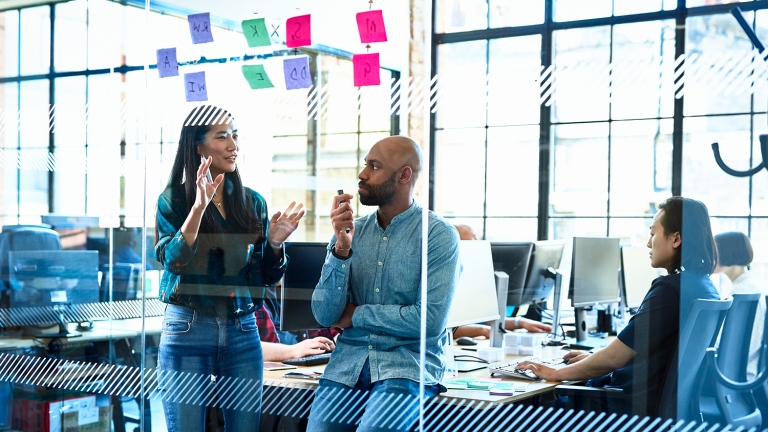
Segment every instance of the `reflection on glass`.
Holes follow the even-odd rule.
[[[720,143],[720,152],[723,159],[732,169],[745,170],[749,168],[750,148],[750,116],[720,116],[718,117],[686,118],[684,122],[683,169],[682,196],[701,200],[707,205],[711,216],[745,216],[749,214],[749,179],[733,177],[722,171],[716,164],[711,147],[712,142]]]
[[[554,88],[553,121],[560,122],[600,120],[608,119],[610,91],[610,44],[611,30],[609,26],[578,29],[560,30],[553,33],[554,45],[554,63],[555,69]]]
[[[626,216],[652,215],[656,213],[657,204],[671,196],[672,151],[672,120],[658,120],[613,122],[611,126],[611,143],[610,214]]]
[[[596,216],[605,215],[607,211],[608,185],[608,123],[593,123],[591,124],[581,124],[553,126],[554,145],[553,150],[553,176],[550,195],[551,215]]]
[[[544,22],[545,12],[545,0],[490,0],[490,28],[506,27],[528,25],[540,24]]]
[[[475,30],[488,28],[488,0],[437,0],[435,7],[435,33],[448,33]]]
[[[482,216],[485,200],[485,186],[484,176],[475,174],[485,172],[486,161],[485,150],[485,142],[486,138],[485,129],[461,129],[436,131],[435,155],[437,159],[436,163],[435,184],[439,185],[435,191],[435,210],[437,214],[454,217]],[[467,173],[476,173],[471,176]]]

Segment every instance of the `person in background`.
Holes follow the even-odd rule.
[[[136,251],[137,242],[134,234],[133,229],[115,229],[113,233],[114,253],[112,262],[116,263],[141,264],[142,258]],[[152,264],[147,259],[146,266],[146,270],[152,270],[153,268]]]
[[[533,333],[545,333],[551,331],[551,326],[540,322],[522,317],[507,317],[505,320],[505,329],[510,330],[523,329]],[[453,338],[466,337],[481,337],[490,338],[490,322],[483,324],[472,324],[458,327],[453,330]],[[476,240],[478,239],[472,227],[468,225],[461,224],[453,225],[459,233],[460,240]]]
[[[548,381],[568,381],[589,380],[587,386],[621,388],[625,396],[619,399],[609,398],[607,410],[612,413],[657,417],[664,377],[677,373],[677,353],[680,323],[685,321],[694,299],[720,299],[709,277],[717,265],[717,249],[712,235],[708,210],[704,204],[696,200],[675,196],[663,201],[654,217],[647,246],[650,250],[650,265],[655,268],[664,268],[669,273],[654,280],[638,311],[621,332],[608,346],[593,354],[573,351],[563,356],[568,365],[557,370],[534,362],[521,362],[518,368],[531,371],[539,377]]]
[[[741,232],[726,232],[715,236],[718,252],[718,265],[715,272],[724,274],[731,283],[722,283],[720,297],[724,299],[735,294],[747,294],[760,293],[764,295],[759,300],[749,347],[749,357],[747,369],[747,378],[751,380],[756,376],[762,341],[766,310],[766,303],[765,299],[766,289],[762,288],[747,267],[753,260],[753,250],[749,238]]]

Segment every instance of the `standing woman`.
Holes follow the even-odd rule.
[[[263,357],[254,312],[261,307],[264,290],[280,280],[288,260],[282,244],[297,227],[304,212],[293,202],[282,215],[279,211],[268,220],[266,200],[258,193],[243,186],[237,167],[239,146],[237,129],[230,113],[217,107],[202,106],[192,110],[182,128],[175,160],[167,186],[158,199],[155,256],[165,269],[160,286],[160,300],[167,303],[159,349],[159,380],[168,430],[182,432],[204,431],[206,405],[215,400],[237,400],[223,409],[226,431],[256,430],[259,424],[263,371]]]

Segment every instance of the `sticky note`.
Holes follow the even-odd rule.
[[[197,72],[195,73],[184,74],[184,82],[187,102],[200,101],[204,101],[208,100],[207,91],[207,87],[205,77],[205,72]]]
[[[380,72],[379,53],[367,53],[365,54],[357,54],[353,55],[354,83],[354,87],[380,85]]]
[[[269,32],[267,29],[266,23],[264,18],[258,18],[256,19],[246,20],[242,21],[242,25],[243,33],[247,41],[249,47],[254,47],[267,46],[271,45],[270,36]]]
[[[201,13],[199,14],[188,15],[188,22],[193,44],[197,44],[213,42],[213,38],[211,30],[210,19],[210,13]]]
[[[261,89],[274,87],[265,70],[263,65],[242,65],[242,72],[248,83],[251,89]]]
[[[179,75],[177,57],[176,52],[176,48],[169,48],[167,49],[159,49],[156,51],[157,59],[157,67],[160,78],[170,77]]]
[[[292,48],[311,45],[311,15],[303,15],[290,18],[286,21],[286,45],[288,48]]]
[[[308,57],[297,57],[295,58],[290,58],[284,61],[284,72],[287,90],[295,89],[308,88],[312,86],[312,78],[310,74]]]
[[[382,11],[380,10],[374,10],[357,13],[356,17],[361,43],[383,42],[387,41],[387,36]]]

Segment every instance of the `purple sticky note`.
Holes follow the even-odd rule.
[[[199,14],[188,15],[188,22],[193,44],[197,44],[213,42],[213,39],[210,22],[210,13],[201,13]]]
[[[184,81],[186,97],[186,102],[201,101],[208,101],[207,88],[205,77],[205,72],[198,72],[196,73],[184,74]]]
[[[358,28],[361,40],[361,43],[386,42],[387,38],[383,15],[381,10],[372,10],[370,11],[361,12],[356,15]]]
[[[380,85],[380,70],[379,53],[367,53],[365,54],[357,54],[353,55],[354,83],[355,87]]]
[[[290,18],[286,21],[286,45],[288,48],[292,48],[311,45],[311,15],[304,15]]]
[[[170,77],[179,75],[177,58],[176,53],[176,48],[169,48],[167,49],[159,49],[156,51],[157,55],[157,67],[160,78]]]
[[[312,86],[312,78],[310,74],[308,57],[287,58],[284,62],[284,73],[287,90],[296,89],[308,88]]]

